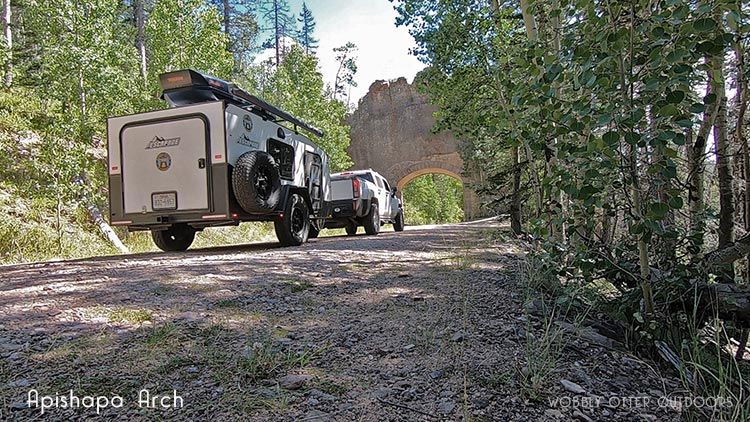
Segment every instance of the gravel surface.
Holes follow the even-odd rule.
[[[531,420],[679,420],[680,413],[658,406],[659,397],[679,391],[678,381],[660,376],[652,363],[639,360],[593,333],[575,336],[576,328],[561,320],[555,324],[532,311],[524,285],[522,248],[513,241],[492,240],[508,228],[495,220],[468,224],[410,228],[402,233],[385,232],[375,236],[318,238],[299,248],[279,248],[269,243],[197,250],[0,267],[0,420],[294,420],[298,421]],[[111,400],[108,408],[58,407],[44,410],[26,402],[31,389],[43,396],[101,396]],[[551,328],[560,333],[554,355],[539,354]],[[166,398],[149,407],[138,401],[143,392]],[[122,407],[115,407],[115,396],[123,397]]]

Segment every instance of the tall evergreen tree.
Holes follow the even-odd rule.
[[[284,42],[285,37],[295,34],[295,22],[290,12],[289,6],[286,0],[268,0],[262,5],[261,10],[263,18],[271,25],[269,29],[271,30],[273,34],[270,39],[264,43],[264,47],[273,47],[275,50],[275,63],[277,68],[281,62],[285,49]]]
[[[313,34],[314,34],[316,23],[311,11],[303,1],[302,10],[298,19],[302,26],[298,34],[298,41],[302,46],[306,54],[315,54],[318,47],[318,39],[314,38]]]
[[[212,0],[221,13],[222,21],[222,30],[229,40],[228,49],[233,55],[235,63],[235,70],[240,70],[246,68],[252,61],[252,56],[256,46],[256,40],[260,30],[255,14],[255,1],[251,0]]]

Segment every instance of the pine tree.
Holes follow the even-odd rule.
[[[213,4],[219,9],[222,19],[222,30],[229,39],[228,51],[232,53],[234,58],[236,71],[246,68],[252,61],[252,56],[253,52],[256,47],[256,39],[260,29],[254,13],[255,11],[254,0],[212,0]]]
[[[302,9],[298,21],[301,23],[302,27],[298,34],[298,41],[302,46],[306,54],[315,54],[318,46],[318,39],[314,38],[313,34],[314,34],[316,23],[311,11],[307,6],[305,2],[303,2]]]
[[[267,0],[264,4],[261,9],[264,19],[272,25],[269,29],[273,31],[272,38],[267,41],[264,46],[275,48],[275,63],[278,68],[281,61],[284,50],[284,38],[290,34],[294,34],[295,30],[295,22],[293,18],[290,14],[289,6],[286,0]]]

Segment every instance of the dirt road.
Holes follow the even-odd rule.
[[[538,356],[538,345],[553,324],[529,313],[524,292],[521,250],[515,243],[498,240],[505,227],[493,220],[479,223],[421,228],[372,236],[321,238],[297,248],[279,248],[269,244],[244,246],[3,267],[0,275],[0,420],[115,420],[305,420],[549,420],[579,418],[631,420],[676,418],[677,414],[650,404],[629,407],[573,405],[572,397],[657,396],[678,388],[676,381],[660,379],[644,362],[584,339],[570,338],[559,344],[560,353]],[[65,408],[58,398],[71,392],[75,397],[100,396],[110,400],[106,408]],[[43,396],[58,397],[55,408],[29,407],[28,392],[33,389]],[[142,392],[170,397],[144,407]],[[549,359],[549,368],[537,363]],[[570,401],[552,403],[562,397]]]

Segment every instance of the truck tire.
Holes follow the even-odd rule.
[[[404,215],[402,210],[400,210],[394,220],[393,225],[394,231],[398,232],[402,232],[404,229]]]
[[[348,236],[352,236],[356,235],[358,228],[358,226],[357,225],[353,223],[350,223],[346,225],[345,229]]]
[[[153,241],[158,248],[165,252],[180,251],[184,251],[188,249],[194,240],[195,234],[195,230],[188,226],[184,225],[176,225],[164,230],[152,230],[151,232]]]
[[[371,204],[370,210],[363,223],[365,230],[366,234],[371,235],[376,235],[379,233],[381,225],[380,220],[378,204]]]
[[[280,199],[281,193],[281,181],[277,163],[268,153],[261,151],[250,151],[241,155],[234,166],[232,173],[232,188],[236,199],[242,209],[251,214],[272,212],[276,207]]]
[[[286,207],[283,218],[276,219],[274,222],[275,233],[280,243],[284,246],[298,246],[307,241],[310,227],[309,210],[303,198],[297,194],[292,194]]]
[[[316,225],[311,224],[309,230],[308,235],[308,239],[313,239],[318,237],[320,232],[320,230],[319,229],[314,226]]]

